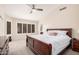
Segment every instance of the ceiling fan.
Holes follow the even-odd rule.
[[[33,5],[32,3],[31,7],[32,11],[31,9],[30,13],[34,12],[33,11],[33,10],[38,11],[42,11],[44,10],[40,8],[36,8],[34,3]]]

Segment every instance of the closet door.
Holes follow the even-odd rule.
[[[11,34],[11,22],[7,21],[7,34]]]

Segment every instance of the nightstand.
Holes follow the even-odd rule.
[[[79,52],[79,39],[73,38],[72,41],[72,50],[77,51]]]

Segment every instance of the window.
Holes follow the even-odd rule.
[[[17,31],[18,33],[22,33],[22,24],[21,23],[17,23]]]
[[[7,34],[11,34],[11,22],[8,22],[7,20]]]
[[[28,24],[28,33],[31,33],[31,24]]]
[[[35,24],[27,24],[17,23],[17,33],[35,33]]]
[[[23,24],[23,33],[27,33],[27,24]]]
[[[36,25],[32,24],[32,33],[36,32],[35,31],[35,26]]]

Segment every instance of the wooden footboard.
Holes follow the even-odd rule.
[[[29,36],[27,36],[26,41],[26,46],[28,46],[35,54],[42,55],[51,55],[52,51],[52,45],[50,44],[45,43],[37,39],[33,38]]]

